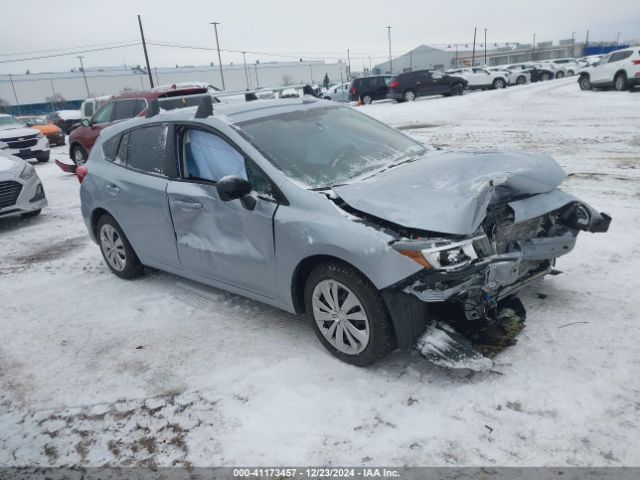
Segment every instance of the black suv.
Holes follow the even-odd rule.
[[[440,94],[445,96],[458,95],[462,95],[467,87],[468,83],[464,78],[448,75],[438,71],[421,70],[411,72],[403,73],[393,78],[389,86],[387,97],[399,101],[412,101],[421,96],[436,95]]]
[[[381,100],[386,98],[388,87],[391,81],[391,76],[387,75],[381,75],[379,76],[360,77],[352,80],[349,95],[349,101],[360,101],[366,104],[370,104],[373,100]]]

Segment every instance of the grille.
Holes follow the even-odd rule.
[[[15,137],[2,140],[8,144],[9,148],[16,149],[28,148],[37,144],[37,133],[32,135],[27,135],[19,137]]]
[[[16,182],[12,181],[5,181],[0,183],[0,209],[15,205],[22,188],[22,185]]]

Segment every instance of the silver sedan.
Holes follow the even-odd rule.
[[[33,165],[28,162],[6,152],[9,148],[0,141],[0,217],[9,215],[20,214],[24,216],[37,216],[47,204],[45,193],[41,182]]]

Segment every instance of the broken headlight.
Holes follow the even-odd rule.
[[[460,269],[465,267],[478,257],[473,243],[476,239],[476,237],[457,242],[453,242],[447,239],[423,240],[397,242],[393,246],[398,252],[410,258],[427,269],[432,269],[446,271],[451,271]]]

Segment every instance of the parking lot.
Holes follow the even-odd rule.
[[[447,149],[505,149],[541,152],[554,156],[569,175],[563,187],[614,218],[607,235],[582,234],[572,255],[560,258],[557,267],[563,274],[546,277],[522,293],[529,316],[517,344],[498,355],[494,369],[480,374],[436,368],[416,353],[396,352],[370,369],[355,368],[328,355],[305,319],[158,271],[128,283],[111,274],[81,220],[78,179],[59,170],[53,159],[68,161],[67,146],[53,147],[51,162],[36,165],[50,204],[37,219],[0,219],[0,288],[3,313],[0,317],[0,465],[170,465],[295,464],[301,460],[317,465],[579,465],[602,466],[639,465],[640,454],[630,438],[636,437],[640,392],[639,316],[636,301],[640,264],[637,238],[640,219],[640,98],[639,93],[580,91],[575,77],[449,98],[431,97],[404,104],[381,102],[356,108],[433,145]]]

